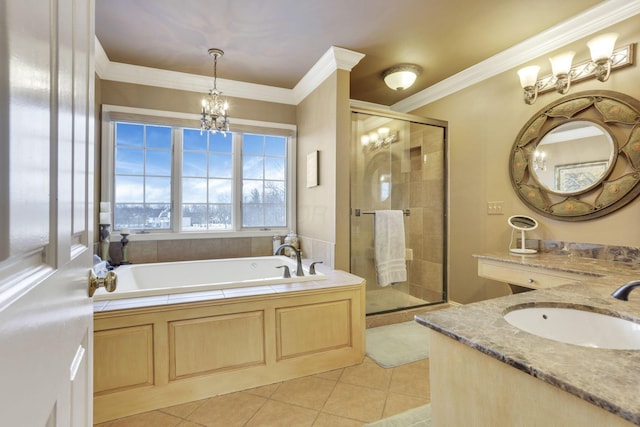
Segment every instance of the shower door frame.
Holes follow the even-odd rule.
[[[441,128],[443,132],[442,139],[442,148],[443,152],[442,165],[443,170],[442,177],[442,193],[443,197],[442,222],[442,230],[443,234],[442,245],[442,300],[413,306],[402,307],[371,313],[366,313],[366,316],[377,315],[398,312],[447,303],[448,299],[448,231],[449,227],[448,220],[449,217],[448,212],[449,207],[448,200],[448,182],[449,178],[448,169],[449,164],[448,155],[448,122],[443,120],[421,117],[421,116],[388,110],[384,110],[360,106],[351,105],[350,110],[350,115],[356,113],[431,126]],[[349,187],[350,213],[349,243],[350,265],[350,271],[352,267],[352,235],[351,222],[353,218],[354,212],[357,207],[351,206],[352,200],[352,186],[350,181]],[[358,141],[351,141],[352,145]],[[350,151],[354,148],[350,146]]]

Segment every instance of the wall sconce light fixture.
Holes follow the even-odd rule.
[[[529,66],[518,70],[521,85],[524,90],[524,100],[526,104],[531,105],[536,101],[538,94],[554,90],[561,94],[565,94],[569,91],[571,84],[585,79],[594,77],[599,81],[603,82],[607,81],[612,70],[634,64],[634,53],[635,43],[614,50],[617,33],[607,33],[594,38],[587,43],[590,51],[591,59],[574,65],[572,63],[575,52],[571,51],[560,54],[550,58],[552,73],[538,79],[539,66]]]
[[[400,91],[409,88],[415,81],[417,77],[422,71],[419,66],[412,64],[398,64],[384,71],[382,74],[385,84],[391,89]]]
[[[533,154],[533,162],[534,170],[546,171],[546,153],[543,151],[535,150]]]
[[[360,137],[360,142],[364,152],[368,152],[366,151],[372,152],[377,150],[388,146],[398,140],[397,133],[390,133],[390,129],[386,127],[381,127],[376,130],[378,131],[373,131]]]

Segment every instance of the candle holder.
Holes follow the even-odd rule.
[[[110,245],[110,232],[109,230],[110,224],[100,224],[100,231],[101,253],[101,257],[103,261],[110,261],[109,251]]]
[[[128,248],[127,246],[129,242],[128,237],[129,233],[121,233],[122,237],[120,241],[122,246],[121,249],[122,255],[122,259],[120,263],[120,265],[126,265],[130,264],[130,263],[127,256]]]

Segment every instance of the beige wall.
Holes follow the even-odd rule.
[[[199,93],[112,81],[102,80],[100,84],[100,96],[102,104],[125,106],[187,113],[198,113],[203,95]],[[229,108],[232,124],[234,119],[242,119],[273,122],[277,123],[296,124],[296,110],[294,105],[283,104],[239,98],[227,97],[229,104]]]
[[[349,152],[350,130],[349,89],[349,73],[339,69],[329,77],[299,104],[297,110],[297,127],[298,131],[297,150],[297,173],[298,177],[297,198],[297,233],[303,237],[303,250],[315,259],[322,259],[327,263],[333,262],[335,268],[349,271]],[[319,186],[306,188],[307,163],[307,155],[315,150],[319,150]],[[314,249],[322,245],[333,248],[334,260],[324,259],[326,251],[319,251]],[[308,250],[304,248],[305,244],[313,246]]]
[[[530,234],[531,238],[640,247],[640,199],[635,200],[620,210],[602,218],[580,222],[569,222],[554,220],[538,215],[523,204],[512,189],[508,174],[509,152],[520,129],[530,118],[547,104],[562,97],[555,92],[541,95],[535,104],[528,106],[522,100],[522,89],[514,69],[413,111],[417,115],[445,120],[449,123],[450,174],[449,295],[452,300],[467,303],[508,293],[508,286],[477,278],[476,261],[471,255],[493,251],[507,251],[511,232],[505,221],[512,214],[522,214],[534,216],[540,223],[539,229]],[[603,83],[593,80],[577,83],[569,93],[587,90],[611,90],[621,92],[640,99],[640,73],[638,65],[614,72],[608,82]],[[610,28],[619,33],[618,46],[640,41],[640,15]],[[558,51],[576,50],[575,62],[588,59],[587,41],[590,37]],[[504,201],[504,215],[487,215],[487,201]],[[542,75],[551,72],[547,55],[524,65],[540,64]]]

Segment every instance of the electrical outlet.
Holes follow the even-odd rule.
[[[490,215],[502,215],[504,214],[503,209],[504,202],[502,201],[490,201],[488,202],[487,203],[487,214]]]

